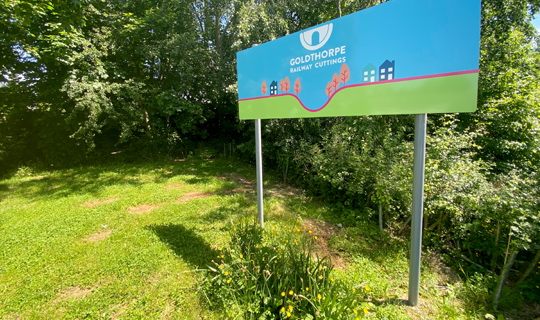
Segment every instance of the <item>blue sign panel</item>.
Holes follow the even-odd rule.
[[[468,112],[476,110],[476,98],[479,57],[480,23],[481,0],[394,0],[237,53],[239,107],[241,119],[308,117],[377,114],[459,112]]]

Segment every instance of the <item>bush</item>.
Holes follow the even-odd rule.
[[[319,317],[337,319],[355,319],[368,312],[367,303],[359,303],[369,296],[369,287],[350,287],[344,282],[335,278],[332,265],[327,257],[319,258],[313,251],[313,246],[318,240],[316,235],[295,223],[288,225],[273,225],[267,223],[266,229],[262,229],[250,219],[245,219],[231,223],[231,238],[230,247],[221,249],[216,261],[212,259],[212,266],[208,267],[208,271],[203,290],[212,305],[223,309],[228,316],[243,314],[245,318],[264,319],[313,319]]]

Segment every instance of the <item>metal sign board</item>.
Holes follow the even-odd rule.
[[[481,0],[394,0],[328,22],[240,52],[237,56],[239,107],[240,119],[298,118],[369,115],[471,112],[476,110],[478,78]]]

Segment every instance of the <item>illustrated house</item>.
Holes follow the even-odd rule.
[[[394,72],[395,74],[395,60],[391,61],[387,60],[379,67],[379,81],[391,80],[395,79]]]
[[[274,95],[278,94],[278,86],[276,81],[273,81],[270,85],[270,95]]]
[[[371,63],[367,65],[366,66],[363,70],[362,81],[364,83],[371,82],[375,82],[376,80],[376,67],[372,64]]]

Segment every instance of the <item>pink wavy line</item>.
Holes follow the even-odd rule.
[[[348,85],[342,87],[338,89],[331,95],[326,103],[321,107],[317,109],[308,109],[296,95],[291,93],[287,93],[274,95],[259,97],[240,99],[238,101],[246,101],[253,100],[270,98],[282,96],[291,96],[297,99],[301,106],[305,109],[310,112],[317,112],[325,108],[330,102],[334,96],[338,92],[344,89],[348,88],[381,84],[407,81],[425,79],[443,77],[459,75],[468,74],[478,73],[478,69],[469,70],[456,72],[445,73],[430,75],[396,79],[365,83]]]

